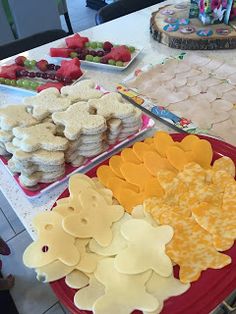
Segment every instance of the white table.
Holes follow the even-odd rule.
[[[149,31],[149,21],[152,12],[164,3],[153,6],[118,19],[86,30],[79,33],[97,41],[104,41],[108,40],[117,43],[126,43],[135,46],[142,46],[144,49],[135,62],[126,70],[122,72],[107,71],[101,72],[101,70],[87,67],[87,76],[92,78],[99,84],[110,90],[114,90],[116,85],[137,68],[149,63],[156,64],[165,57],[180,53],[180,51],[169,48],[153,40]],[[39,212],[50,209],[58,197],[67,186],[67,182],[59,185],[37,199],[33,200],[27,199],[7,171],[1,164],[0,166],[0,188],[29,233],[34,238],[35,234],[31,224],[32,218]],[[65,39],[61,39],[52,43],[44,45],[21,54],[29,58],[38,60],[44,58],[49,51],[50,47],[55,46]],[[213,55],[217,57],[231,62],[236,65],[235,50],[225,50],[223,51],[212,51],[190,52],[191,53],[198,53],[206,55]],[[160,128],[166,128],[161,123],[157,122],[156,126]],[[166,1],[164,4],[178,2],[183,2],[181,1]],[[12,58],[1,61],[2,64]]]

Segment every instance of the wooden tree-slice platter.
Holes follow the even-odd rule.
[[[162,28],[167,27],[168,23],[166,21],[167,18],[180,19],[188,19],[190,5],[185,3],[181,6],[167,5],[161,8],[157,11],[152,13],[152,16],[150,22],[150,30],[153,38],[158,41],[172,48],[180,49],[185,50],[205,50],[228,49],[236,48],[236,31],[233,24],[229,25],[223,24],[224,23],[209,25],[203,25],[201,21],[197,18],[191,18],[189,25],[178,25],[177,30],[173,31],[166,31]],[[213,33],[209,36],[201,37],[196,33],[201,30],[209,30]],[[181,33],[180,28],[192,27],[195,31],[191,33]],[[224,29],[227,34],[219,34],[216,32],[220,29]],[[171,14],[167,14],[169,10]]]

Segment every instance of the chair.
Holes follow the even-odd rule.
[[[64,15],[65,20],[67,25],[68,30],[68,34],[73,34],[73,30],[70,19],[68,12],[68,8],[67,5],[66,0],[57,0],[59,15]]]
[[[73,31],[70,19],[68,12],[68,9],[66,0],[57,0],[57,4],[59,15],[64,15],[65,20],[67,25],[68,30],[68,34],[73,34]],[[14,21],[12,15],[9,5],[8,0],[1,0],[0,1],[2,1],[3,7],[4,9],[9,23],[12,28],[13,33],[15,36],[15,38],[17,38],[14,25]]]
[[[0,60],[4,59],[6,58],[20,53],[34,48],[39,46],[56,40],[67,36],[68,34],[64,30],[60,29],[58,30],[51,30],[39,33],[20,39],[18,39],[4,45],[0,45]]]
[[[12,32],[11,28],[8,22],[8,20],[5,14],[5,12],[1,1],[0,4],[0,39],[0,45],[7,43],[13,40],[14,40],[14,36]]]
[[[22,38],[41,32],[53,29],[62,29],[56,0],[42,0],[38,1],[34,0],[8,0],[9,5],[14,23],[16,32],[18,38]]]
[[[95,17],[96,26],[97,25],[107,22],[120,17],[126,15],[153,5],[161,2],[164,0],[119,0],[107,5],[100,9],[97,13]]]

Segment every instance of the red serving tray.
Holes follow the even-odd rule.
[[[236,243],[232,248],[224,253],[231,256],[232,260],[231,264],[219,270],[210,269],[203,271],[199,280],[191,284],[191,288],[185,293],[180,296],[170,298],[164,303],[164,307],[161,313],[164,314],[207,314],[213,310],[220,303],[236,288]],[[65,283],[65,279],[63,278],[50,284],[50,285],[60,301],[67,307],[72,314],[90,314],[93,312],[80,310],[74,305],[73,300],[75,294],[77,290],[69,288]],[[223,156],[227,156],[231,158],[236,165],[236,147],[216,139],[205,136],[199,136],[200,138],[208,140],[211,144],[214,152],[213,161]],[[172,134],[173,140],[181,141],[186,134]],[[86,173],[90,177],[96,176],[96,171],[100,164]],[[69,195],[68,189],[67,188],[59,198],[65,197]],[[178,279],[178,273],[179,267],[175,265],[174,270],[175,275]],[[135,310],[132,314],[139,314],[143,312]],[[105,164],[109,164],[107,160],[101,164]]]

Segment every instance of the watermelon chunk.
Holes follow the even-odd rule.
[[[131,59],[131,54],[129,50],[126,46],[122,45],[123,46],[113,47],[109,53],[105,55],[106,59],[112,59],[116,61],[129,62]]]
[[[62,83],[58,82],[48,82],[46,83],[41,85],[37,87],[36,91],[39,92],[40,92],[45,89],[53,87],[58,89],[60,91],[61,89],[64,85]]]
[[[8,79],[17,79],[17,71],[24,70],[24,67],[14,64],[11,65],[3,66],[0,67],[0,77]]]
[[[74,34],[74,35],[65,39],[67,47],[70,48],[82,48],[86,45],[84,44],[90,40],[86,37],[83,37],[78,34]]]
[[[75,51],[73,49],[65,48],[50,48],[50,56],[52,57],[56,57],[69,58],[71,53],[71,52]]]
[[[72,79],[70,80],[75,80],[82,76],[83,73],[80,68],[80,62],[78,58],[74,58],[68,61],[66,60],[62,60],[60,69],[56,71],[56,75],[64,78],[66,77]]]

